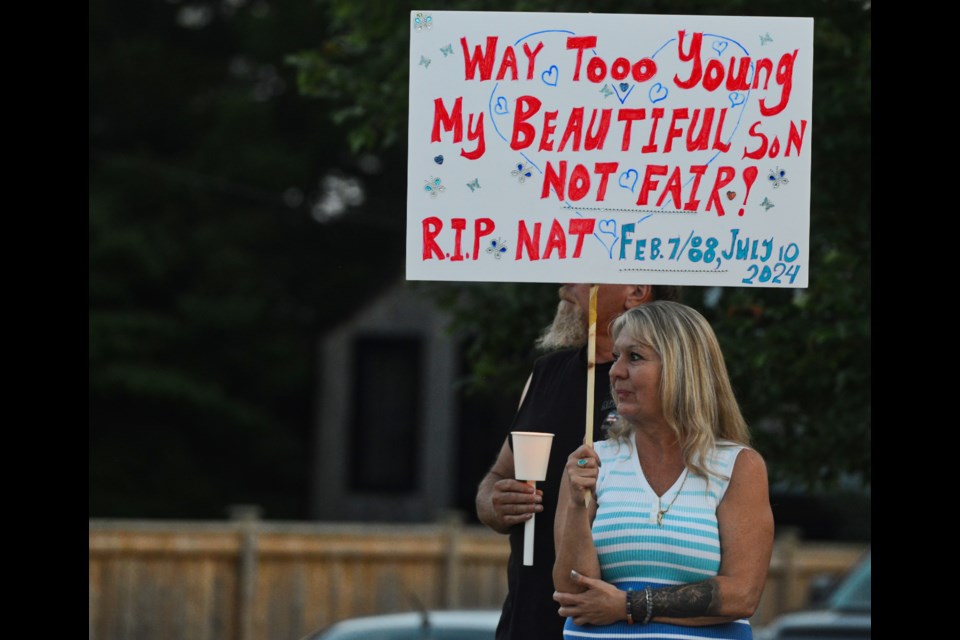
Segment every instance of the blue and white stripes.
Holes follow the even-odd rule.
[[[638,590],[649,584],[652,588],[702,581],[718,574],[721,555],[716,510],[726,490],[737,455],[743,446],[721,441],[706,461],[708,468],[718,471],[724,478],[681,474],[673,486],[665,492],[659,501],[645,478],[632,442],[622,440],[596,442],[595,449],[601,460],[597,489],[597,513],[591,534],[598,554],[602,578],[624,590]],[[625,621],[611,625],[578,627],[568,618],[564,631],[564,638],[638,639],[643,638],[677,639],[710,638],[742,639],[753,637],[747,619],[721,625],[691,627],[658,623],[628,625]],[[664,507],[672,502],[660,527],[657,523],[658,504]]]

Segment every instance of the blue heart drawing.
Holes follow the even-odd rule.
[[[504,115],[509,113],[508,104],[506,98],[501,96],[497,98],[496,104],[494,108],[494,112],[499,115]]]
[[[443,164],[444,159],[443,155],[438,155],[434,157],[434,161],[439,165]]]
[[[551,65],[549,69],[545,71],[541,74],[541,78],[544,83],[550,86],[557,86],[559,73],[557,65]]]
[[[609,257],[612,257],[613,249],[619,240],[616,229],[617,225],[616,220],[608,219],[599,221],[599,234],[603,234],[603,236],[610,236],[610,240],[609,245],[604,237],[595,233],[594,236],[606,250]]]
[[[607,219],[605,220],[601,220],[599,224],[599,232],[615,236],[617,235],[617,225],[616,220],[612,219]]]
[[[738,92],[731,92],[728,96],[731,104],[731,109],[745,102],[746,96]]]
[[[716,51],[718,55],[722,55],[728,45],[728,42],[724,40],[719,40],[712,43],[711,48]]]
[[[648,94],[649,100],[654,104],[665,99],[668,94],[668,90],[659,82],[650,87]]]
[[[619,85],[620,90],[626,92],[629,86],[629,84],[625,82],[621,82]]]
[[[632,192],[634,191],[638,178],[638,172],[634,169],[631,168],[619,175],[618,182],[619,186]]]

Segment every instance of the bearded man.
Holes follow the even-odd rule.
[[[561,637],[565,619],[558,614],[558,603],[553,600],[554,590],[552,572],[554,561],[553,523],[560,481],[567,455],[583,443],[586,409],[588,323],[591,285],[566,283],[560,287],[558,307],[554,319],[537,340],[537,347],[550,352],[537,359],[523,391],[518,409],[496,460],[479,485],[476,500],[477,518],[493,530],[510,536],[511,551],[507,569],[508,587],[495,640],[556,640]],[[628,309],[653,300],[677,300],[680,287],[659,285],[598,285],[596,306],[596,330],[594,423],[606,427],[616,416],[607,381],[613,357],[609,326],[613,319]],[[539,482],[536,490],[516,478],[510,430],[554,433],[546,479]],[[537,525],[534,529],[534,561],[532,566],[523,566],[524,524],[537,513]]]

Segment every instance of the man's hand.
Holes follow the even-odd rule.
[[[538,513],[543,511],[542,500],[542,490],[534,488],[528,484],[514,479],[505,478],[497,481],[492,485],[491,500],[498,522],[507,528],[524,523]]]
[[[499,533],[507,533],[515,524],[522,524],[543,510],[542,501],[542,490],[534,488],[525,482],[514,479],[514,465],[513,454],[508,441],[505,441],[496,461],[479,485],[476,500],[477,515],[480,521]]]

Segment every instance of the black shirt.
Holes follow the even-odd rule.
[[[509,532],[511,550],[508,565],[508,589],[496,635],[496,640],[560,640],[565,619],[558,614],[558,603],[551,598],[554,592],[552,572],[555,555],[553,525],[559,489],[567,457],[583,443],[586,423],[587,350],[583,347],[563,350],[544,355],[535,362],[529,388],[511,426],[511,431],[554,432],[545,482],[537,481],[537,488],[543,490],[543,511],[535,516],[533,566],[523,566],[524,524],[515,525]],[[596,364],[593,435],[596,441],[604,438],[603,427],[615,409],[609,391],[609,372],[612,363]]]

